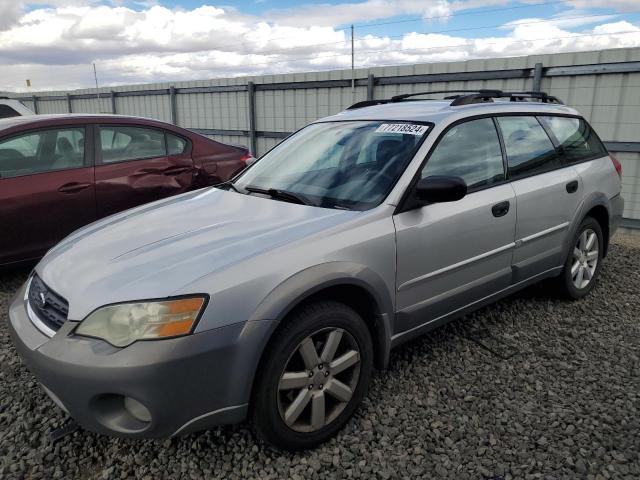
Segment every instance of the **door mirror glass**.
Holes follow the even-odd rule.
[[[461,199],[467,194],[467,184],[462,178],[450,176],[430,176],[420,180],[417,185],[415,191],[416,198],[422,203],[430,203],[453,202]]]

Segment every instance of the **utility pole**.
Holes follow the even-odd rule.
[[[97,75],[96,66],[95,62],[92,63],[93,67],[94,76],[96,91],[96,95],[98,99],[100,98],[99,95],[98,88],[98,82]]]
[[[352,94],[354,101],[355,99],[355,63],[354,59],[355,55],[354,48],[354,26],[355,25],[351,24],[351,72],[352,76],[351,80]]]

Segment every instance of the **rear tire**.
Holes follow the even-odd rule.
[[[370,382],[373,366],[373,348],[369,331],[363,319],[353,310],[344,304],[333,301],[323,301],[308,305],[293,314],[276,333],[258,368],[252,403],[252,416],[254,429],[261,440],[276,447],[292,451],[311,448],[325,441],[334,435],[345,425],[365,396]]]
[[[602,266],[604,242],[602,231],[599,222],[592,217],[585,217],[573,238],[563,270],[557,281],[560,292],[564,297],[572,299],[580,299],[586,296],[594,287]]]

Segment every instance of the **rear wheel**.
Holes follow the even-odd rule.
[[[566,260],[563,271],[558,280],[561,291],[566,296],[573,299],[580,299],[587,295],[595,285],[596,280],[602,266],[602,262],[604,241],[600,225],[593,217],[586,217],[581,224],[573,240],[571,249]]]
[[[295,313],[277,333],[262,361],[262,371],[257,373],[258,378],[253,399],[253,423],[260,438],[273,445],[289,450],[299,450],[313,447],[334,435],[349,419],[366,393],[372,372],[373,356],[370,334],[361,316],[345,305],[337,302],[327,301],[312,304]]]

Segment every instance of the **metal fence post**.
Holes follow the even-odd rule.
[[[116,102],[116,95],[115,91],[112,90],[110,93],[111,105],[112,114],[116,114],[117,113]]]
[[[541,83],[543,71],[543,64],[541,63],[536,63],[534,67],[534,73],[532,90],[535,92],[540,92],[541,90]]]
[[[255,101],[255,84],[252,82],[248,82],[247,86],[248,98],[249,129],[250,150],[253,155],[257,156],[256,128]]]
[[[71,96],[68,92],[66,95],[67,103],[68,114],[69,113],[73,113],[72,108],[72,103]]]
[[[171,86],[169,89],[170,103],[170,107],[171,123],[177,126],[176,98],[176,90],[174,86]]]
[[[35,114],[38,114],[38,108],[37,99],[36,95],[33,95],[32,98],[33,106],[33,110]]]
[[[374,99],[374,89],[375,85],[374,81],[375,81],[374,75],[370,73],[368,76],[367,83],[367,100],[371,101],[372,100]]]

